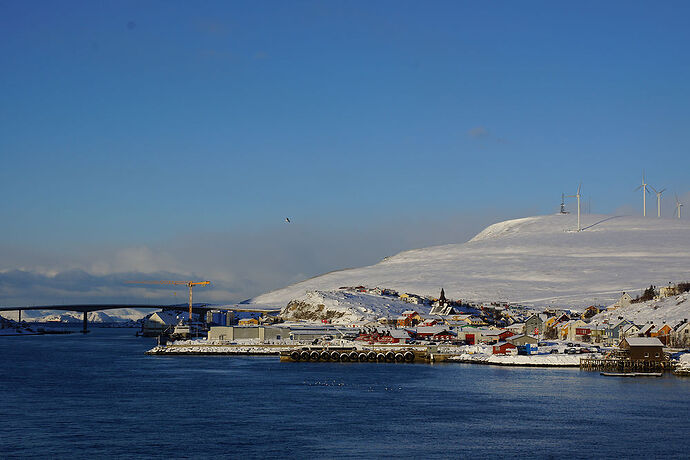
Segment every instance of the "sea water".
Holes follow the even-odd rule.
[[[611,458],[644,457],[686,458],[690,457],[690,379],[666,375],[661,378],[614,378],[575,369],[519,368],[464,364],[282,363],[275,357],[173,357],[145,356],[155,341],[136,337],[133,329],[94,329],[87,335],[0,337],[0,457],[108,458],[113,457],[181,458],[342,458],[424,457],[439,458],[537,457],[542,458]]]

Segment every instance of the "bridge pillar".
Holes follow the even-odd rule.
[[[22,315],[22,311],[20,310],[18,310],[18,323],[21,323],[22,319],[21,317]]]
[[[81,332],[84,333],[84,334],[89,332],[87,326],[87,313],[85,310],[83,313],[83,328]]]

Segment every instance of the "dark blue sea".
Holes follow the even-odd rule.
[[[624,379],[571,369],[539,369],[457,364],[433,365],[409,364],[282,363],[275,357],[151,357],[143,354],[155,343],[150,339],[135,338],[133,329],[95,329],[87,335],[0,337],[0,457],[91,458],[130,457],[159,458],[392,458],[494,458],[517,457],[560,458],[690,457],[690,380],[676,377]]]

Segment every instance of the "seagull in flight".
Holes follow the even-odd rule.
[[[286,216],[285,220],[288,224],[289,223],[291,222],[289,218],[287,217]]]

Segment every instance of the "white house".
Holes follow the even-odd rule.
[[[625,325],[620,328],[619,333],[619,339],[622,339],[626,337],[633,337],[640,333],[640,328],[634,324],[630,323]]]
[[[629,306],[632,302],[632,300],[633,300],[631,296],[625,292],[624,291],[621,297],[608,309],[612,310],[623,307]]]
[[[690,346],[690,322],[686,320],[676,326],[671,334],[672,342],[674,346],[679,346],[681,347]]]

